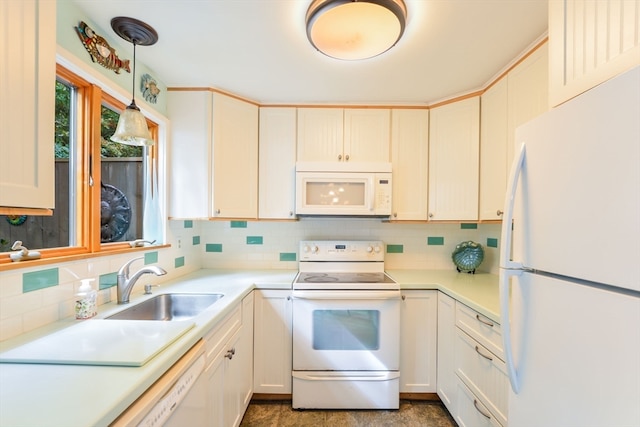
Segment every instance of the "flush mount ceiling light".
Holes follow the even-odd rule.
[[[338,59],[347,60],[359,60],[374,57],[388,50],[398,42],[404,32],[406,21],[406,7],[403,0],[313,0],[306,14],[307,36],[313,46],[325,55]]]
[[[153,145],[154,143],[147,125],[145,118],[135,103],[135,89],[136,45],[148,46],[156,43],[158,39],[158,34],[152,27],[145,23],[136,19],[127,17],[116,17],[111,20],[111,26],[115,33],[125,40],[133,44],[133,64],[132,68],[133,72],[132,103],[121,113],[114,135],[110,138],[112,141],[124,144],[138,146],[146,146]]]

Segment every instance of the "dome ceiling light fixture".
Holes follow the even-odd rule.
[[[399,41],[404,32],[407,14],[403,0],[312,0],[306,15],[306,22],[307,36],[312,45],[320,52],[330,57],[343,60],[359,60],[371,58],[387,51]]]
[[[115,133],[110,137],[111,141],[134,146],[149,146],[155,144],[147,125],[146,119],[135,103],[135,93],[136,45],[149,46],[155,44],[158,40],[158,34],[152,27],[145,23],[136,19],[127,17],[114,17],[111,21],[111,26],[115,33],[125,40],[133,44],[133,55],[132,78],[133,82],[131,103],[122,113],[119,118]]]

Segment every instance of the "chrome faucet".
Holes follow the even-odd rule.
[[[117,274],[117,300],[118,304],[124,304],[129,303],[130,294],[137,280],[143,275],[148,273],[152,273],[158,276],[165,275],[167,272],[163,269],[157,266],[145,266],[139,270],[130,277],[129,272],[130,265],[137,260],[143,259],[145,257],[138,257],[126,262],[119,270]]]

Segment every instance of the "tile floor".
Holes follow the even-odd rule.
[[[457,425],[440,402],[426,401],[401,400],[399,410],[293,410],[290,401],[252,401],[241,423],[241,427],[345,427],[349,426],[360,427],[396,426],[419,427],[456,427]]]

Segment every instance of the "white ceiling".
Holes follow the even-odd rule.
[[[233,93],[264,104],[307,104],[312,103],[425,105],[481,88],[517,56],[547,31],[547,0],[406,0],[408,19],[404,36],[395,47],[380,56],[362,61],[341,61],[329,58],[314,50],[306,38],[304,17],[311,0],[71,0],[103,30],[102,34],[114,45],[122,42],[119,53],[132,48],[113,33],[109,36],[111,17],[129,16],[146,22],[157,30],[160,40],[153,46],[137,48],[137,59],[153,69],[157,78],[169,87],[212,87]]]

